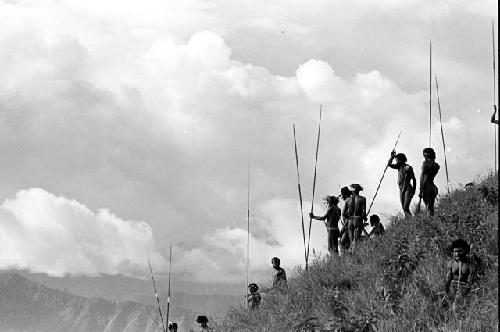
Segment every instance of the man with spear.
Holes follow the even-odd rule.
[[[327,229],[328,237],[328,250],[330,254],[338,254],[338,239],[340,235],[340,231],[338,225],[341,215],[341,209],[337,206],[340,200],[335,196],[325,196],[324,200],[327,207],[327,212],[322,216],[316,216],[310,211],[309,215],[311,219],[319,220],[323,221],[326,220],[325,224]]]

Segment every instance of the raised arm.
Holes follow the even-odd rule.
[[[395,169],[399,168],[396,165],[392,164],[392,163],[394,159],[396,154],[394,150],[391,153],[391,155],[387,163],[387,166],[391,168]]]

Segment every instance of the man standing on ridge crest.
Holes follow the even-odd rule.
[[[398,170],[398,183],[400,194],[400,200],[402,208],[406,216],[411,216],[410,207],[411,200],[414,195],[416,191],[416,180],[413,169],[411,166],[406,163],[407,159],[404,153],[397,153],[393,150],[387,164],[390,168]],[[395,164],[393,164],[393,159],[397,160]]]
[[[338,254],[338,239],[340,235],[340,231],[338,225],[341,215],[341,211],[337,204],[339,203],[339,199],[334,196],[327,196],[324,198],[327,209],[327,213],[323,216],[316,216],[311,212],[309,214],[310,218],[318,220],[327,220],[326,225],[328,236],[328,250],[330,254]]]
[[[436,197],[438,193],[438,189],[434,183],[434,179],[438,172],[440,168],[439,164],[435,162],[436,156],[435,151],[431,148],[425,148],[423,151],[424,161],[422,165],[422,169],[420,179],[420,188],[419,197],[423,200],[427,210],[430,216],[434,216],[434,206]]]
[[[366,198],[358,194],[364,189],[358,184],[351,184],[350,188],[352,192],[352,196],[347,199],[345,204],[343,208],[342,214],[348,221],[348,227],[349,237],[351,241],[351,248],[354,248],[355,244],[361,237],[362,232],[364,228],[364,223],[367,219],[366,214]]]

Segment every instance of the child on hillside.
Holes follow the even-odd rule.
[[[254,310],[255,309],[260,305],[261,301],[261,296],[258,291],[259,288],[257,284],[253,283],[252,283],[248,285],[248,289],[249,293],[247,296],[248,309]]]

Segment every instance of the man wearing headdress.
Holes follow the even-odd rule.
[[[328,236],[328,250],[330,254],[338,254],[338,240],[340,233],[338,225],[341,215],[341,209],[337,206],[339,202],[338,198],[334,196],[326,196],[324,199],[327,210],[324,216],[316,216],[311,212],[309,214],[311,219],[320,220],[327,220],[326,225]]]
[[[434,183],[434,179],[438,172],[440,168],[439,164],[435,162],[436,156],[435,151],[431,148],[424,148],[423,153],[424,161],[422,165],[422,169],[420,179],[420,188],[419,197],[423,200],[427,210],[430,216],[434,216],[434,206],[436,197],[438,193],[438,189]]]
[[[411,166],[406,163],[407,159],[404,153],[397,153],[393,150],[387,164],[388,167],[398,170],[398,184],[400,192],[400,199],[401,205],[406,216],[411,216],[410,207],[411,200],[414,195],[416,191],[416,180],[413,169]],[[393,164],[393,160],[397,161]]]
[[[248,308],[252,310],[256,309],[260,304],[261,302],[261,296],[258,291],[259,287],[256,283],[252,283],[248,285],[248,290],[249,294],[247,296],[247,300]]]
[[[348,227],[349,237],[351,241],[351,246],[354,246],[355,242],[359,240],[361,237],[362,232],[364,228],[364,223],[367,219],[366,214],[366,198],[359,194],[363,189],[361,185],[357,184],[351,184],[350,188],[352,195],[347,199],[345,204],[343,208],[342,214],[344,218],[348,219]]]

